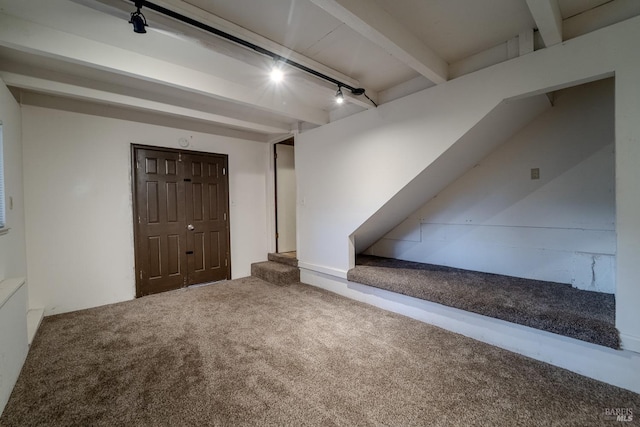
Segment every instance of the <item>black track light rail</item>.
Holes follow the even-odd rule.
[[[297,62],[291,60],[252,43],[237,37],[233,35],[171,10],[164,7],[145,0],[130,0],[138,8],[145,7],[167,16],[225,39],[255,51],[263,55],[271,57],[275,61],[280,61],[336,85],[340,88],[348,89],[353,95],[363,95],[373,103],[377,108],[377,104],[370,98],[366,94],[364,88],[356,88]]]

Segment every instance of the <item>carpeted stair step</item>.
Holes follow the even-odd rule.
[[[348,271],[346,280],[371,286],[514,323],[617,349],[620,344],[619,334],[615,326],[615,299],[613,295],[577,289],[569,285],[459,269],[448,267],[358,254],[355,268]]]
[[[290,253],[268,253],[268,260],[271,261],[280,263],[288,265],[294,267],[298,267],[298,261],[296,257]]]
[[[290,265],[272,261],[268,261],[251,264],[251,272],[252,276],[257,277],[268,282],[278,285],[285,285],[298,282],[300,281],[300,272],[298,268]]]

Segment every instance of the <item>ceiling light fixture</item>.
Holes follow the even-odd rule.
[[[337,104],[341,104],[344,102],[344,98],[343,94],[341,90],[341,86],[338,86],[338,89],[336,93],[335,98]]]
[[[276,83],[277,83],[281,82],[284,76],[284,74],[282,70],[277,61],[276,61],[271,71],[270,76],[272,81]]]
[[[142,3],[136,0],[135,4],[137,11],[131,13],[129,24],[130,22],[133,26],[133,29],[135,33],[143,34],[146,33],[146,29],[144,28],[148,26],[145,16],[141,12]]]
[[[365,92],[365,88],[357,88],[342,82],[304,65],[277,54],[259,46],[228,33],[161,6],[145,0],[129,0],[136,4],[138,11],[132,13],[130,22],[134,25],[134,32],[145,33],[146,20],[140,12],[142,6],[174,19],[210,33],[244,47],[251,49],[260,54],[271,57],[275,61],[283,63],[296,68],[307,73],[336,85],[340,88],[344,88],[350,91],[354,95],[364,95],[374,106],[378,106]]]

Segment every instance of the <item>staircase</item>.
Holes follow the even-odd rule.
[[[268,254],[268,261],[264,262],[254,263],[251,266],[251,275],[276,285],[286,285],[300,281],[300,273],[298,267],[298,261],[295,256],[295,252],[282,254],[274,253]]]

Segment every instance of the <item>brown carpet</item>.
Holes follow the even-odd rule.
[[[605,346],[618,349],[620,345],[619,333],[615,326],[615,295],[576,289],[569,285],[459,269],[442,266],[364,255],[358,255],[355,268],[348,271],[348,280],[460,309]]]
[[[428,325],[301,284],[279,287],[255,278],[248,278],[150,296],[133,301],[45,318],[39,330],[17,384],[0,422],[4,426],[82,426],[289,425],[293,426],[372,425],[500,426],[567,425],[575,426],[612,425],[603,412],[608,408],[631,408],[636,415],[640,409],[639,395]]]

